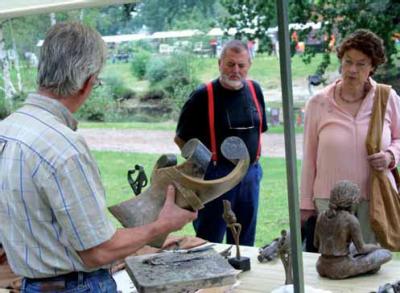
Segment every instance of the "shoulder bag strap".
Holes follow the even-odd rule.
[[[368,156],[369,155],[379,152],[381,147],[381,141],[384,122],[387,105],[391,88],[391,86],[382,84],[377,84],[370,121],[368,130],[366,143]],[[398,191],[400,186],[400,176],[397,167],[391,170],[395,180]]]

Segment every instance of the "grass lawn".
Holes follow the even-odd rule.
[[[151,123],[141,122],[105,122],[107,123],[101,122],[79,122],[79,128],[93,128],[116,129],[129,129],[152,130],[164,130],[175,131],[176,125],[177,122],[173,121],[168,121],[164,122],[155,122]],[[275,126],[269,126],[268,133],[273,133],[282,134],[284,133],[284,129],[283,125],[279,125]],[[295,133],[303,133],[303,127],[299,127],[295,126]]]
[[[255,246],[259,247],[271,242],[275,238],[279,236],[282,229],[289,229],[289,213],[288,208],[286,179],[285,160],[280,158],[270,158],[261,158],[261,162],[264,172],[261,185],[256,241]],[[149,176],[154,164],[159,156],[152,154],[124,153],[112,152],[98,152],[93,152],[99,166],[107,196],[107,205],[109,206],[128,199],[132,196],[132,192],[127,181],[127,170],[134,167],[135,164],[140,164],[144,166],[147,175]],[[194,235],[194,231],[192,225],[188,224],[180,231],[175,233],[178,235]],[[393,259],[400,260],[400,252],[393,253]],[[120,226],[120,224],[110,215],[114,221],[115,225]],[[300,161],[298,161],[298,170],[300,170]]]
[[[287,201],[285,163],[284,159],[272,158],[262,158],[261,163],[264,170],[264,174],[261,185],[259,212],[257,228],[256,242],[256,246],[262,246],[279,236],[282,229],[289,229],[288,206]],[[109,152],[93,152],[98,163],[107,194],[107,204],[112,205],[128,199],[132,196],[132,192],[127,181],[127,170],[137,164],[143,165],[149,177],[154,164],[159,156],[151,154],[125,153]],[[187,225],[183,230],[177,233],[181,235],[195,235],[191,225]],[[119,224],[115,219],[115,224]]]

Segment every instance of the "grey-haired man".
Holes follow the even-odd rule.
[[[131,254],[161,234],[176,230],[196,218],[196,214],[179,208],[174,203],[175,188],[169,186],[164,207],[156,221],[147,225],[135,228],[115,229],[106,214],[105,194],[97,166],[83,138],[76,132],[77,122],[72,115],[85,101],[98,81],[98,76],[106,58],[105,45],[100,35],[94,30],[78,23],[65,23],[56,25],[50,29],[42,46],[38,72],[38,92],[28,96],[23,107],[0,123],[0,236],[12,270],[23,278],[22,292],[116,292],[116,285],[107,268],[110,263]]]

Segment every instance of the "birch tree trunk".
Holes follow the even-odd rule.
[[[50,18],[51,26],[55,25],[56,23],[56,15],[53,11],[53,13],[50,13]]]
[[[16,92],[11,80],[9,61],[8,62],[7,54],[5,48],[5,42],[3,36],[3,27],[5,22],[0,22],[0,63],[2,67],[3,77],[3,88],[7,105],[8,106],[12,106],[12,99]]]
[[[16,46],[12,25],[11,21],[9,21],[9,26],[11,34],[12,41],[14,54],[15,54],[14,58],[15,64],[14,62],[14,67],[16,71],[17,81],[18,91],[21,92],[22,92],[23,87],[22,84],[22,80],[20,70],[19,55]]]

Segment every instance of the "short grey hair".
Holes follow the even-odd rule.
[[[251,64],[251,60],[248,48],[246,44],[239,40],[232,40],[228,42],[223,46],[220,56],[220,59],[223,59],[228,51],[232,50],[233,51],[236,53],[240,53],[244,51],[247,52],[247,53],[249,57],[249,61]]]
[[[39,88],[43,88],[61,97],[66,97],[74,95],[81,89],[89,77],[98,75],[106,60],[106,46],[99,33],[95,30],[82,24],[73,22],[61,23],[55,25],[48,31],[41,49],[37,80]]]

